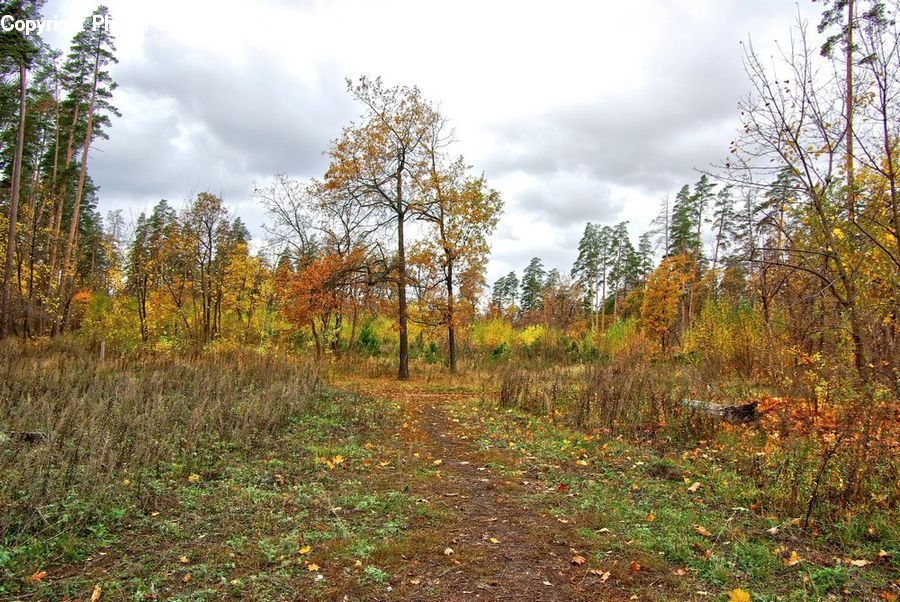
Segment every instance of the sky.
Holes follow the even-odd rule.
[[[505,1],[339,0],[169,1],[108,0],[120,61],[111,71],[119,86],[114,102],[123,114],[93,147],[88,170],[100,188],[100,211],[120,209],[129,221],[164,197],[177,205],[199,191],[215,192],[247,223],[258,244],[264,243],[266,215],[251,193],[278,172],[302,179],[323,175],[327,162],[323,153],[344,127],[362,112],[346,91],[345,79],[379,75],[389,84],[413,84],[439,106],[456,131],[457,151],[501,193],[506,208],[491,243],[488,283],[511,270],[521,271],[533,256],[567,273],[586,222],[613,224],[627,220],[634,239],[647,228],[663,196],[699,179],[699,171],[725,158],[738,126],[737,102],[749,91],[741,43],[751,39],[762,55],[774,51],[776,40],[786,40],[799,13],[813,22],[820,5],[779,0]],[[96,4],[80,0],[49,0],[43,15],[79,22]],[[57,47],[66,46],[68,36],[52,33],[44,37]]]

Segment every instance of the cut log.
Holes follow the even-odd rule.
[[[0,432],[0,444],[11,442],[33,444],[41,444],[49,442],[49,437],[46,433],[40,432],[18,431],[12,431],[7,433]]]
[[[756,410],[758,403],[755,401],[743,404],[735,405],[726,405],[705,401],[684,399],[681,403],[682,406],[702,413],[711,416],[720,418],[729,422],[741,423],[755,421],[758,417]]]

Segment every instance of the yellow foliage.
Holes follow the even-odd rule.
[[[546,335],[546,330],[543,325],[530,325],[520,332],[517,337],[519,344],[530,347],[542,341]]]
[[[473,330],[473,339],[477,345],[484,348],[493,349],[505,344],[509,344],[513,340],[514,330],[511,324],[501,319],[492,319],[481,322],[475,324]]]

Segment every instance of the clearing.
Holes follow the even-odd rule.
[[[705,451],[675,462],[614,439],[571,432],[539,418],[495,409],[475,383],[341,379],[338,388],[319,393],[314,410],[292,420],[286,430],[247,449],[221,447],[194,473],[175,463],[161,479],[154,502],[136,510],[118,509],[82,536],[54,544],[52,555],[35,550],[35,572],[10,599],[88,599],[98,585],[103,599],[523,600],[688,600],[743,599],[737,589],[752,591],[755,599],[820,599],[830,594],[863,600],[889,590],[898,573],[891,559],[876,552],[885,544],[874,540],[870,549],[852,551],[870,559],[865,566],[855,566],[828,542],[816,542],[790,524],[780,524],[734,502],[742,496],[733,475],[705,464]]]

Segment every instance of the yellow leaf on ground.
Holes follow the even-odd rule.
[[[306,567],[308,571],[312,572],[316,572],[320,569],[319,565],[318,565],[314,563],[310,563]]]
[[[181,562],[183,564],[187,564],[189,561],[189,559],[184,555],[183,555],[179,557],[179,562]]]
[[[646,521],[649,523],[651,523],[656,520],[654,519],[656,518],[654,514],[653,513],[649,513],[646,517]]]
[[[583,556],[579,555],[574,555],[571,560],[571,563],[575,565],[580,565],[578,566],[585,564],[586,560]]]
[[[871,563],[870,562],[870,561],[862,559],[858,559],[854,560],[851,560],[850,563],[852,566],[859,567],[863,567]]]
[[[201,480],[201,476],[197,473],[193,473],[187,477],[189,478],[187,479],[189,483],[197,483]]]
[[[580,466],[588,466],[588,462],[586,460],[580,459],[575,462],[575,463]]]
[[[728,592],[728,602],[751,602],[751,598],[750,593],[739,588],[738,588]]]
[[[500,542],[497,538],[491,537],[490,539],[489,537],[489,541],[494,544],[499,544]]]
[[[183,583],[187,583],[192,579],[192,575],[189,573],[187,573],[183,576],[182,581]]]
[[[783,559],[783,563],[787,566],[794,566],[800,563],[802,560],[799,556],[796,551],[791,551],[790,555]]]
[[[336,465],[338,465],[344,463],[345,459],[345,457],[341,455],[335,455],[332,459],[332,463]]]
[[[700,482],[694,482],[691,486],[686,489],[691,493],[694,493],[700,488],[701,484]]]
[[[433,465],[436,466],[440,466],[443,462],[443,460],[439,459],[433,461]]]
[[[309,545],[305,545],[298,550],[299,555],[304,555],[309,554],[312,550],[311,546]]]
[[[90,598],[90,602],[97,602],[100,600],[102,593],[102,589],[98,583],[94,588],[94,589]]]
[[[711,534],[706,528],[701,525],[697,525],[694,530],[699,534],[704,537],[709,537],[712,535]]]

